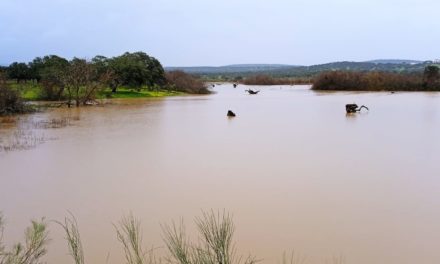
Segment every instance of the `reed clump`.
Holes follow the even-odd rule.
[[[254,264],[259,261],[253,255],[246,258],[237,255],[234,239],[235,228],[231,214],[224,211],[212,212],[202,212],[202,216],[195,219],[199,239],[195,242],[191,241],[187,235],[185,226],[182,219],[178,224],[174,223],[162,225],[163,237],[167,254],[164,258],[156,256],[154,248],[147,250],[143,243],[143,234],[140,221],[131,214],[122,218],[118,223],[114,224],[117,239],[122,245],[126,264],[159,264],[163,262],[171,264]],[[42,264],[41,258],[47,253],[47,246],[50,240],[47,224],[44,218],[39,221],[32,221],[30,226],[25,230],[25,243],[17,243],[11,249],[7,249],[3,242],[3,234],[5,223],[2,213],[0,211],[0,264]],[[64,231],[69,253],[75,264],[85,264],[84,252],[78,225],[76,218],[71,214],[62,221],[53,221],[61,226]],[[290,255],[283,254],[281,264],[305,264],[309,262],[305,256],[292,251]],[[326,263],[337,264],[343,264],[347,262],[344,256],[340,255],[327,259]]]
[[[7,152],[19,150],[26,150],[34,148],[39,144],[45,142],[45,137],[36,133],[35,131],[29,130],[30,131],[20,129],[13,132],[9,137],[5,138],[0,141],[0,152]]]
[[[75,264],[84,264],[84,253],[78,226],[76,219],[71,213],[69,217],[65,217],[64,222],[54,221],[57,223],[64,229],[66,237],[65,238],[67,242],[68,247],[70,256],[73,258]]]
[[[15,130],[9,134],[5,134],[1,135],[0,140],[0,152],[7,152],[19,150],[26,150],[34,148],[38,145],[47,141],[54,138],[49,138],[44,135],[45,134],[38,130],[51,129],[58,129],[66,127],[72,125],[73,120],[79,119],[74,117],[75,118],[67,117],[60,118],[54,118],[39,120],[33,120],[25,125],[21,125]],[[17,119],[12,116],[5,116],[0,119],[0,124],[5,123],[16,123]]]
[[[164,236],[164,241],[172,257],[167,259],[169,263],[186,264],[237,264],[241,263],[248,264],[252,264],[258,262],[255,258],[250,256],[243,261],[241,257],[237,257],[233,236],[235,229],[231,214],[212,211],[208,213],[204,211],[202,217],[196,219],[196,226],[201,239],[199,243],[191,243],[185,233],[185,227],[182,220],[179,226],[175,224],[163,226]]]
[[[114,225],[116,230],[117,236],[118,241],[122,244],[126,261],[127,264],[151,264],[154,262],[154,258],[152,250],[150,251],[144,249],[143,242],[143,235],[140,223],[140,220],[134,217],[132,213],[127,216],[122,218],[118,225]]]
[[[307,259],[306,256],[299,254],[293,250],[292,250],[290,254],[291,255],[287,255],[285,251],[283,254],[281,264],[305,264],[307,263]]]
[[[41,120],[34,122],[33,127],[39,129],[57,129],[66,127],[70,125],[71,125],[71,119],[67,117],[63,117],[65,118],[53,118],[45,120]]]

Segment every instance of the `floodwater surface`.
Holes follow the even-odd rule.
[[[283,252],[294,250],[307,258],[307,263],[325,263],[334,256],[344,256],[347,263],[372,264],[440,263],[440,93],[373,93],[315,92],[304,86],[250,87],[262,91],[257,95],[247,95],[244,91],[248,86],[216,85],[216,94],[205,96],[184,96],[161,99],[117,100],[111,105],[73,109],[54,109],[0,124],[0,145],[17,133],[33,133],[36,145],[31,149],[0,152],[0,208],[7,220],[4,239],[9,244],[22,240],[24,229],[32,219],[62,220],[70,211],[76,216],[83,240],[86,263],[119,263],[123,262],[123,252],[117,240],[113,225],[123,216],[131,212],[142,220],[145,247],[157,247],[158,254],[165,254],[160,225],[183,218],[191,236],[197,239],[193,223],[194,217],[201,215],[201,210],[226,210],[233,214],[236,230],[235,236],[238,253],[245,256],[253,254],[264,263],[280,263]],[[51,243],[45,260],[49,263],[71,263],[61,227],[50,221]],[[35,127],[39,120],[69,119],[69,125],[58,128]],[[366,104],[371,110],[346,117],[345,103]],[[225,117],[228,109],[238,114],[234,119]]]

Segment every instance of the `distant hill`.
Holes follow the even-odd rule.
[[[311,77],[325,71],[343,70],[350,71],[379,71],[403,73],[404,72],[422,72],[426,65],[432,64],[432,61],[425,62],[410,60],[372,60],[374,61],[360,62],[353,62],[349,61],[335,62],[309,66],[288,65],[278,64],[242,64],[213,67],[206,66],[202,67],[165,67],[165,70],[169,71],[174,70],[181,70],[191,74],[195,74],[208,79],[231,79],[245,77],[257,74],[266,74],[275,77]]]
[[[423,71],[424,67],[431,62],[425,62],[414,64],[400,63],[387,63],[359,62],[355,62],[343,61],[317,65],[299,67],[287,69],[282,69],[276,70],[268,74],[276,76],[287,77],[297,77],[312,76],[325,71],[345,70],[346,71],[374,71],[397,72],[410,72]]]
[[[214,74],[237,73],[249,73],[264,72],[290,68],[295,67],[299,67],[294,65],[272,64],[233,64],[235,65],[217,66],[219,67],[208,66],[186,67],[165,67],[165,71],[180,70],[188,73],[199,74],[203,75],[204,74]]]
[[[295,65],[277,64],[234,64],[230,65],[227,65],[222,67],[238,68],[242,69],[251,68],[279,68],[292,67],[296,67],[299,65]]]
[[[390,59],[381,59],[377,60],[365,61],[368,62],[380,64],[417,64],[422,63],[422,61],[412,60],[408,60]]]

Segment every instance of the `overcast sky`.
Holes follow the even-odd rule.
[[[306,65],[346,60],[355,61],[396,58],[403,59],[428,60],[440,58],[440,0],[434,0],[154,0],[0,0],[0,63],[7,64],[13,61],[28,61],[37,56],[55,54],[69,58],[74,57],[91,58],[95,55],[113,56],[128,51],[144,51],[160,60],[166,66],[224,65],[242,63],[273,63]]]

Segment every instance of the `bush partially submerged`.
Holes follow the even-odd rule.
[[[19,113],[29,112],[32,109],[24,103],[18,91],[9,87],[9,86],[4,79],[3,81],[0,76],[0,115]]]
[[[184,92],[192,94],[207,94],[211,93],[206,84],[201,80],[193,76],[182,71],[171,71],[166,73],[166,78],[169,89],[177,91]]]

